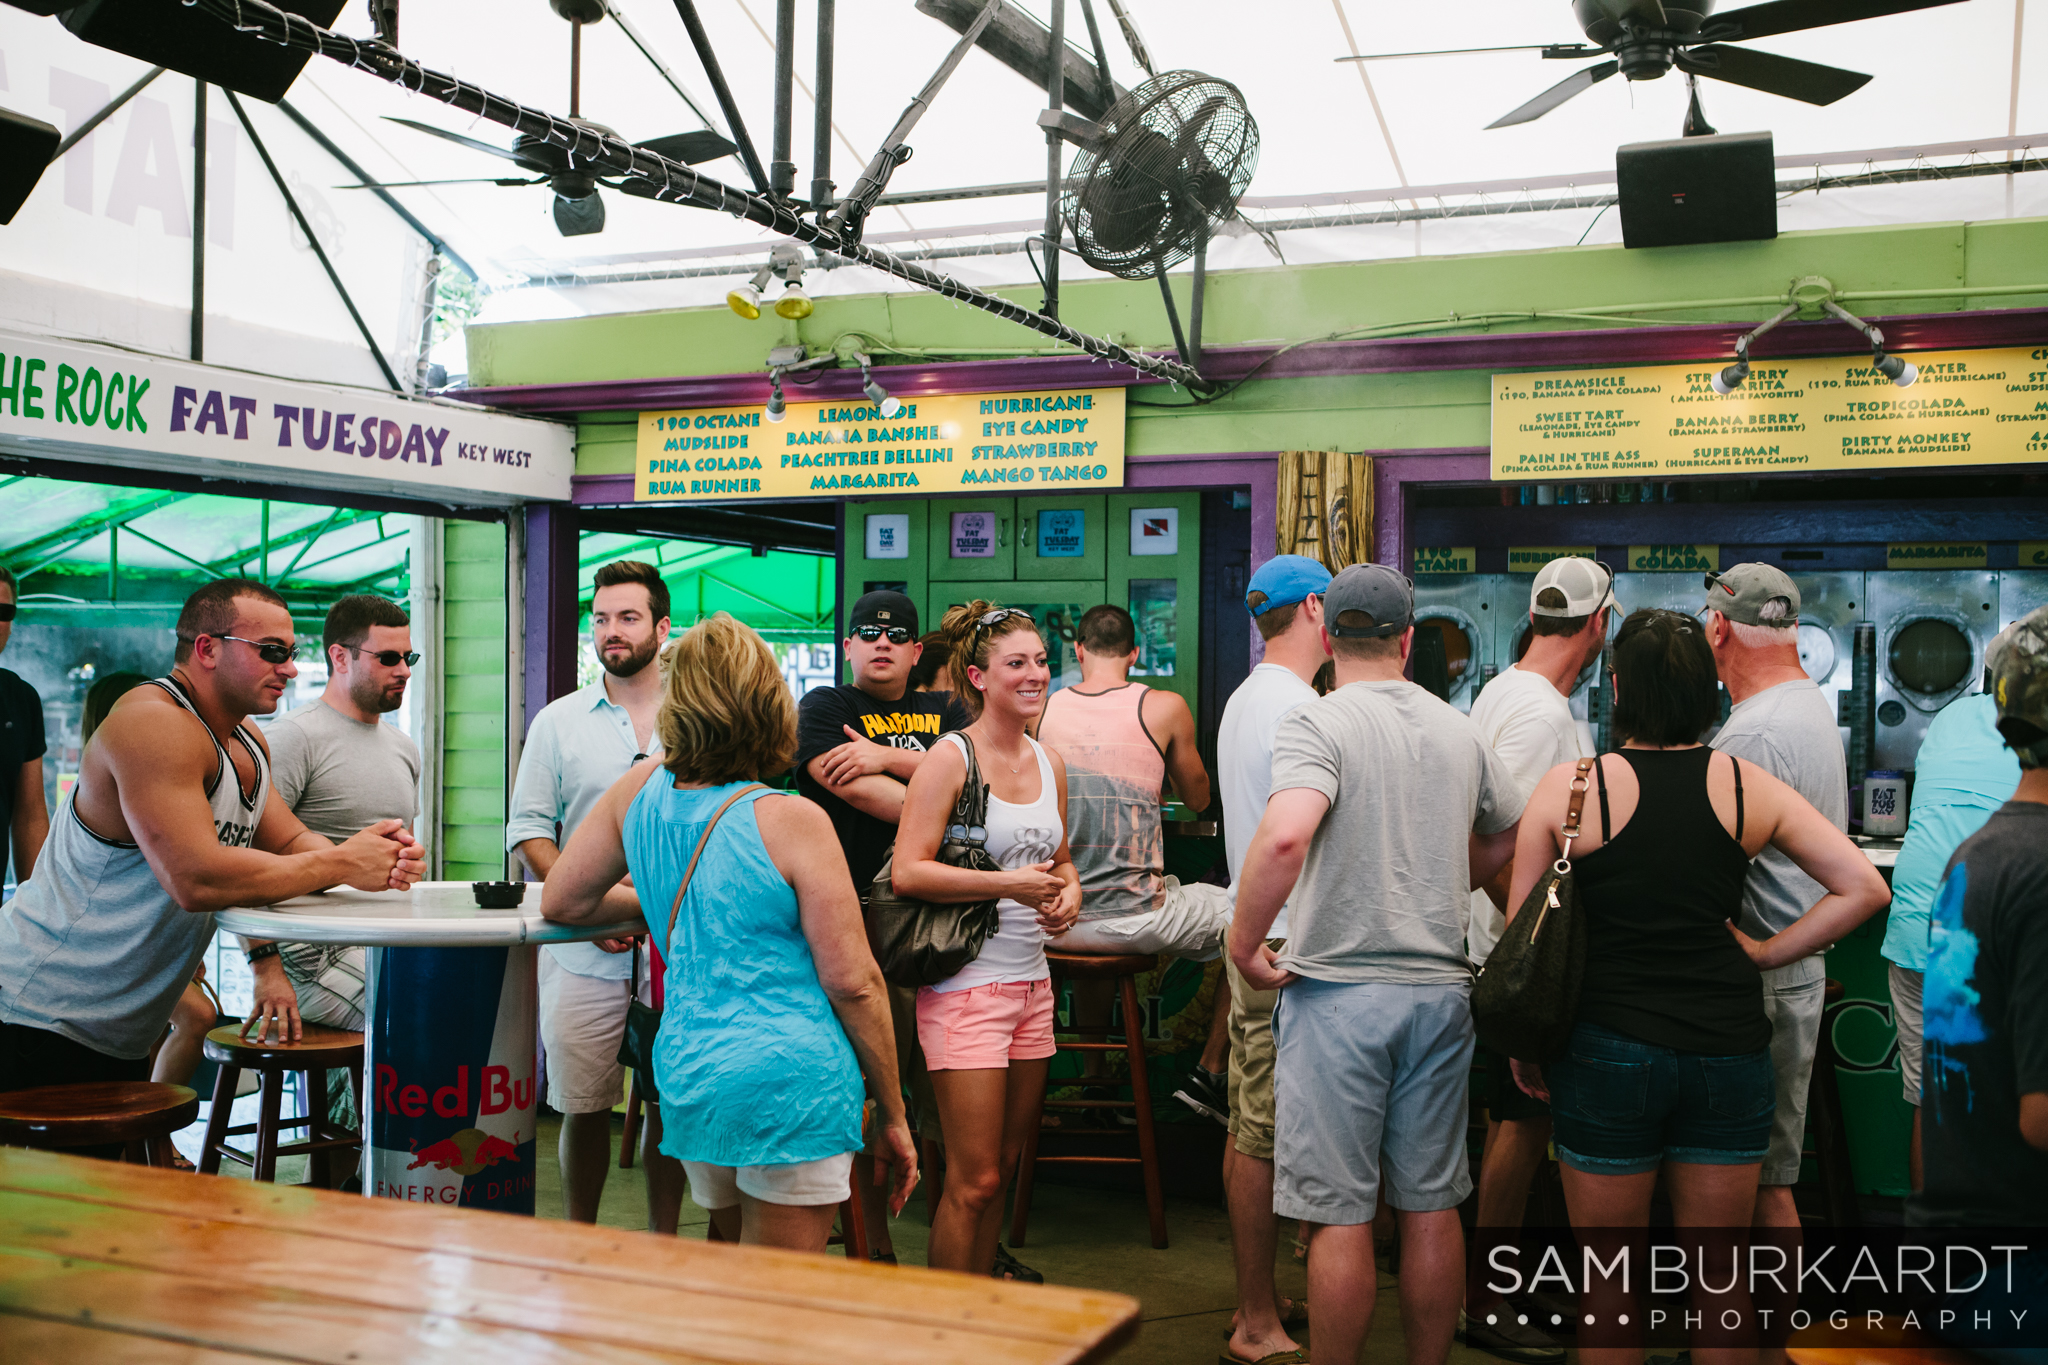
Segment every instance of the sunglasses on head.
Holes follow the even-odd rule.
[[[1010,618],[1024,618],[1027,622],[1032,621],[1031,614],[1023,609],[1015,608],[997,608],[986,613],[978,619],[976,625],[978,630],[985,631],[991,630]]]
[[[18,608],[16,603],[0,603],[0,623],[12,622],[16,617]]]
[[[353,646],[343,646],[356,655],[368,655],[373,658],[382,666],[388,668],[396,667],[402,662],[409,667],[414,665],[423,657],[419,652],[394,650],[372,651]]]
[[[908,628],[900,626],[884,627],[870,624],[857,627],[854,632],[855,637],[867,643],[872,643],[886,636],[891,643],[901,645],[909,642],[915,637]]]

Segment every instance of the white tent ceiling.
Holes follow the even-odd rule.
[[[1397,5],[1386,0],[1127,0],[1160,68],[1195,67],[1238,83],[1260,125],[1263,147],[1252,200],[1480,182],[1611,172],[1616,145],[1677,136],[1687,97],[1683,80],[1608,81],[1533,124],[1490,132],[1484,125],[1579,66],[1518,52],[1353,64],[1333,60],[1351,52],[1581,40],[1567,0],[1490,0]],[[2024,0],[1969,0],[1929,10],[1757,41],[1759,49],[1872,73],[1868,86],[1822,109],[1724,84],[1702,82],[1708,116],[1722,131],[1772,130],[1780,155],[1987,141],[2048,131],[2048,4],[2025,23]],[[602,235],[563,239],[553,228],[548,189],[474,184],[393,191],[486,277],[491,318],[619,311],[715,301],[731,277],[522,288],[536,278],[755,266],[770,238],[746,222],[606,191],[609,222]],[[917,155],[895,175],[892,191],[1022,181],[1044,174],[1043,93],[984,53],[972,52],[910,140]],[[418,60],[530,105],[567,113],[569,29],[541,0],[403,0],[401,47]],[[517,173],[512,166],[382,120],[396,114],[509,146],[510,132],[317,57],[288,97],[373,174],[392,181]],[[841,0],[833,176],[843,190],[957,36],[902,0]],[[1282,233],[1280,246],[1292,262],[1618,241],[1616,215],[1577,210]],[[1792,196],[1783,206],[1782,228],[2048,214],[2048,175],[2018,175]],[[637,140],[701,126],[613,21],[584,30],[583,113]],[[878,209],[868,236],[903,250],[1021,239],[1043,218],[1043,199],[1012,197]],[[698,0],[760,156],[769,157],[774,0]],[[613,0],[707,111],[717,111],[680,19],[669,0]],[[795,156],[800,189],[809,185],[813,6],[799,4]],[[294,173],[354,217],[387,212],[364,191],[325,190],[350,178],[316,149],[298,143]],[[973,284],[1029,280],[1027,258],[1012,252],[935,263]],[[813,279],[824,293],[907,287],[854,267]],[[1263,243],[1246,236],[1218,242],[1212,266],[1271,264]],[[1126,86],[1143,78],[1099,0],[1112,72]],[[23,41],[33,20],[1,9],[0,42]],[[352,1],[338,27],[367,35],[367,6]],[[737,159],[703,167],[737,186],[748,182]],[[40,22],[34,42],[76,45],[52,20]],[[1069,41],[1087,43],[1078,3],[1067,4]],[[278,111],[251,106],[260,128],[285,127]],[[0,101],[51,117],[17,90]],[[1253,207],[1254,216],[1299,218],[1300,209]],[[1021,0],[1043,18],[1048,0]]]

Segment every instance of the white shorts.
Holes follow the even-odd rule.
[[[1218,958],[1235,909],[1232,891],[1203,883],[1184,884],[1170,875],[1165,878],[1164,904],[1157,910],[1132,915],[1082,920],[1065,934],[1046,942],[1055,951],[1098,954],[1160,953],[1201,962]]]
[[[1924,973],[1887,962],[1889,983],[1897,1042],[1897,1052],[1905,1102],[1917,1108],[1922,1102],[1923,1013],[1922,1008]]]
[[[739,1203],[742,1192],[764,1203],[811,1207],[840,1204],[851,1198],[850,1176],[853,1152],[794,1164],[733,1167],[683,1160],[692,1199],[706,1211],[729,1208]]]
[[[559,1113],[574,1114],[609,1111],[624,1098],[625,1068],[616,1060],[623,1037],[630,982],[623,980],[582,976],[562,968],[549,952],[539,953],[538,977],[540,1030],[546,1052],[547,1100]],[[648,999],[648,985],[643,978],[642,999]]]
[[[363,1031],[365,1018],[363,1010],[366,972],[366,953],[363,947],[345,945],[280,943],[280,959],[296,995],[302,1020],[348,1031]]]

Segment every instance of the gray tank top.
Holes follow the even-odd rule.
[[[53,1031],[104,1054],[130,1060],[146,1058],[215,932],[213,913],[183,911],[162,887],[137,844],[106,839],[86,826],[75,809],[75,788],[61,806],[31,877],[0,912],[0,1021]],[[229,754],[216,737],[215,772],[205,789],[220,844],[250,847],[269,796],[271,777],[264,751],[244,724],[232,733],[254,761],[254,791],[244,794]],[[152,682],[196,718],[197,712],[181,685],[171,677]]]

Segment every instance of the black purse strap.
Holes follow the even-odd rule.
[[[722,818],[733,805],[751,792],[769,790],[766,784],[755,782],[742,787],[728,798],[712,816],[694,849],[675,896],[663,941],[666,945],[672,938],[673,929],[682,903],[693,878],[695,869],[713,832]],[[633,998],[637,998],[637,982],[636,978]]]
[[[974,742],[965,731],[949,732],[958,739],[964,750],[966,769],[960,794],[956,799],[952,825],[962,830],[961,842],[976,847],[985,846],[989,786],[983,781]],[[973,837],[970,832],[976,829],[983,831],[980,837]]]

